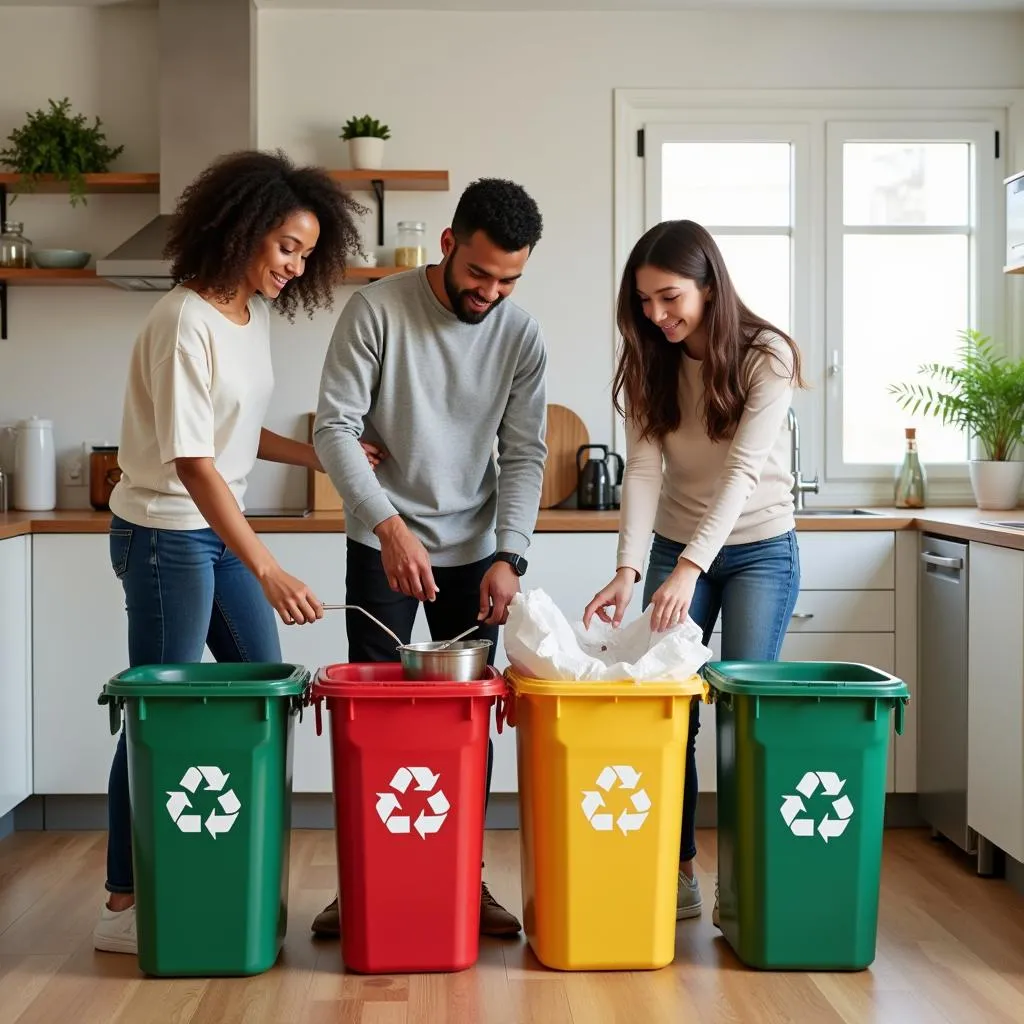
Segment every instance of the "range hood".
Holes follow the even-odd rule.
[[[160,214],[97,263],[97,275],[122,288],[135,291],[165,291],[171,289],[170,264],[163,254],[172,214],[181,191],[218,156],[237,150],[255,148],[256,134],[256,14],[253,0],[159,0],[158,63],[159,86]]]

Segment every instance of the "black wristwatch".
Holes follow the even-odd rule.
[[[502,561],[507,563],[511,566],[513,571],[517,576],[522,577],[527,570],[528,564],[527,559],[520,555],[508,552],[498,552],[495,556],[495,561]]]

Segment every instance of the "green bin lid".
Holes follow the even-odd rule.
[[[286,663],[216,663],[202,662],[137,666],[123,671],[111,679],[104,687],[100,703],[112,698],[129,697],[163,698],[286,697],[302,695],[310,683],[310,673],[305,667]]]
[[[905,682],[879,669],[863,664],[849,662],[781,661],[775,662],[721,661],[706,663],[704,670],[705,679],[715,690],[736,695],[806,697],[909,698],[909,692]]]

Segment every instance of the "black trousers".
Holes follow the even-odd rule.
[[[439,591],[433,602],[423,602],[393,590],[388,585],[380,551],[348,539],[347,544],[346,603],[359,605],[389,627],[406,643],[410,642],[412,630],[419,607],[423,605],[431,637],[435,641],[448,640],[476,623],[480,605],[479,588],[483,577],[493,562],[493,556],[462,566],[433,568],[434,579]],[[393,639],[359,611],[346,610],[349,662],[395,662],[397,658]],[[471,638],[492,640],[488,663],[493,665],[500,627],[481,624]],[[493,742],[488,738],[485,807],[489,795],[493,763]]]

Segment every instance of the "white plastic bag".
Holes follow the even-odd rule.
[[[505,652],[513,668],[522,675],[546,681],[567,680],[633,680],[637,682],[668,680],[680,681],[694,675],[712,656],[711,650],[703,644],[701,630],[691,619],[660,633],[652,633],[649,607],[640,618],[616,628],[595,618],[587,631],[580,620],[571,624],[549,596],[541,588],[515,595],[509,607],[508,619],[504,629]]]

